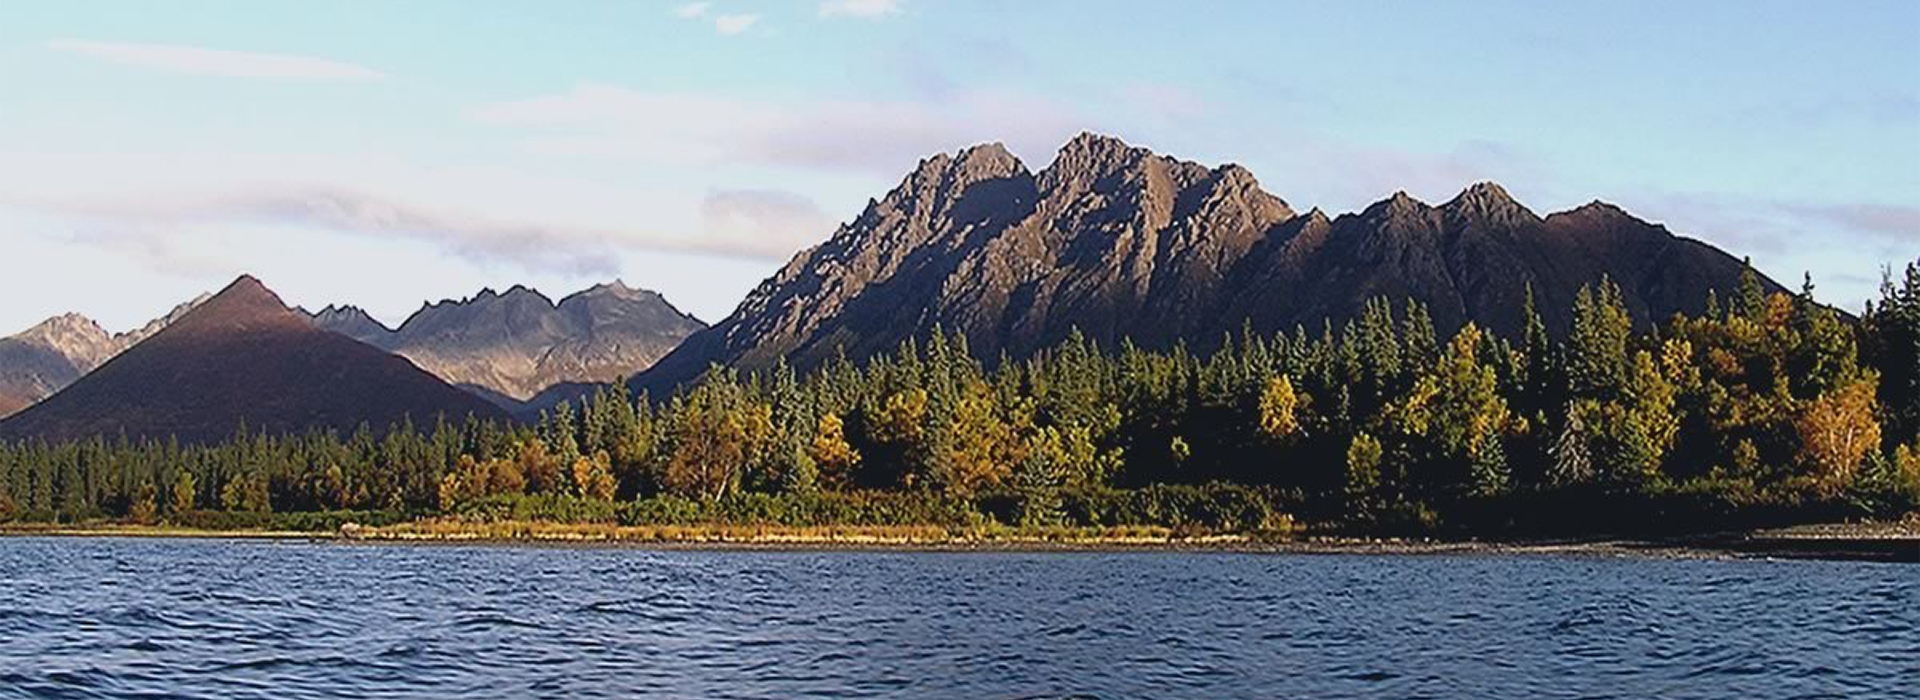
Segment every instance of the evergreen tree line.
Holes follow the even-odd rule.
[[[861,364],[842,357],[803,375],[783,365],[748,376],[720,367],[662,402],[611,387],[525,426],[475,421],[276,436],[239,429],[233,439],[212,446],[118,439],[0,445],[0,520],[186,520],[196,513],[378,511],[409,516],[468,512],[505,503],[610,504],[637,512],[717,513],[741,503],[839,503],[819,518],[862,519],[861,510],[892,509],[894,521],[959,510],[1018,524],[1109,524],[1131,520],[1260,527],[1281,512],[1355,526],[1535,523],[1580,527],[1582,517],[1621,523],[1669,514],[1896,515],[1920,504],[1920,269],[1910,264],[1856,320],[1813,302],[1811,281],[1797,294],[1766,294],[1750,269],[1732,299],[1710,298],[1700,317],[1675,316],[1638,332],[1616,286],[1606,279],[1579,291],[1564,341],[1550,335],[1529,291],[1521,337],[1506,339],[1469,324],[1443,340],[1420,303],[1374,300],[1351,322],[1271,335],[1243,332],[1208,352],[1101,347],[1077,333],[1035,357],[982,364],[962,338],[937,331]]]

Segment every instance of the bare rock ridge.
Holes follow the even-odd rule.
[[[505,419],[501,410],[424,372],[402,358],[344,336],[316,328],[307,317],[288,308],[258,281],[245,275],[214,296],[52,396],[0,422],[0,439],[43,438],[50,440],[79,439],[97,435],[207,442],[231,436],[239,427],[282,433],[319,428],[349,431],[364,423],[378,430],[406,417],[428,423],[440,415],[457,420],[470,416]]]
[[[1578,288],[1608,276],[1621,286],[1627,306],[1642,323],[1679,311],[1699,312],[1710,289],[1734,290],[1743,264],[1726,253],[1600,202],[1543,217],[1520,205],[1498,184],[1479,182],[1437,207],[1399,192],[1359,212],[1330,217],[1316,209],[1299,215],[1237,164],[1209,167],[1152,153],[1107,136],[1083,133],[1066,144],[1047,168],[1035,174],[996,143],[924,159],[901,183],[818,246],[802,252],[754,290],[732,315],[682,343],[633,384],[660,394],[716,363],[756,370],[784,358],[798,368],[812,367],[842,351],[858,360],[940,327],[964,336],[975,354],[990,359],[1004,351],[1017,357],[1061,340],[1075,328],[1109,346],[1123,338],[1158,349],[1182,340],[1204,346],[1246,325],[1263,332],[1344,322],[1373,297],[1421,300],[1444,333],[1471,320],[1510,335],[1518,332],[1525,285],[1531,280],[1550,328],[1562,333],[1570,322],[1566,312]]]
[[[90,318],[72,313],[50,318],[21,333],[0,340],[0,418],[10,415],[58,391],[126,349],[164,328],[210,297],[204,293],[139,328],[111,335]]]
[[[525,401],[552,386],[570,383],[610,383],[643,370],[705,324],[673,307],[661,295],[615,282],[596,286],[554,302],[535,290],[516,285],[502,294],[488,288],[470,299],[426,304],[397,328],[389,330],[359,308],[330,306],[311,316],[313,324],[397,354],[439,377],[506,406]]]

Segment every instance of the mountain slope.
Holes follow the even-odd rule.
[[[1065,145],[1048,168],[1034,174],[997,143],[925,159],[902,183],[819,246],[801,253],[754,291],[726,320],[693,335],[634,383],[657,393],[696,375],[712,362],[761,369],[784,357],[799,368],[813,366],[842,350],[857,360],[939,327],[964,335],[977,356],[1024,355],[1079,330],[1109,345],[1124,337],[1151,348],[1184,340],[1205,345],[1248,325],[1265,332],[1351,318],[1370,297],[1415,298],[1427,303],[1443,332],[1472,319],[1507,334],[1516,333],[1525,285],[1531,279],[1544,309],[1560,314],[1580,286],[1609,275],[1621,286],[1628,306],[1642,322],[1680,310],[1699,310],[1709,289],[1733,290],[1743,265],[1731,256],[1600,203],[1542,218],[1516,203],[1498,186],[1483,182],[1437,208],[1399,193],[1360,212],[1330,219],[1318,209],[1301,215],[1260,187],[1250,172],[1234,164],[1210,168],[1151,153],[1108,137],[1084,134]],[[1549,324],[1563,330],[1569,319],[1553,316]]]
[[[676,309],[658,294],[616,282],[597,286],[566,297],[556,304],[539,292],[517,285],[503,294],[486,289],[471,299],[428,304],[396,329],[389,331],[355,307],[328,307],[312,317],[316,325],[394,352],[441,378],[503,405],[526,401],[543,390],[562,384],[611,382],[635,374],[666,354],[688,335],[705,327],[704,323]]]
[[[505,418],[498,409],[417,369],[405,360],[346,337],[315,328],[305,317],[285,307],[277,297],[252,277],[241,278],[179,319],[38,404],[0,422],[0,439],[42,437],[53,440],[120,434],[201,442],[225,438],[243,424],[258,431],[291,432],[323,427],[348,432],[364,422],[379,429],[406,416],[428,422],[436,416]]]
[[[0,340],[0,418],[10,415],[60,390],[114,356],[170,324],[211,296],[203,294],[136,329],[118,334],[110,334],[89,318],[71,313],[51,318],[21,333]]]

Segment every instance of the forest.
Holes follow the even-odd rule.
[[[1920,266],[1909,264],[1857,318],[1814,302],[1811,280],[1796,294],[1766,294],[1751,269],[1730,299],[1709,298],[1700,316],[1634,320],[1607,279],[1580,290],[1564,340],[1548,332],[1528,295],[1525,332],[1505,339],[1470,324],[1441,339],[1420,303],[1379,299],[1346,324],[1217,339],[1206,350],[1099,347],[1076,334],[1031,359],[975,358],[963,338],[937,332],[860,363],[842,357],[805,374],[783,366],[747,375],[719,367],[672,397],[631,396],[612,387],[524,426],[446,420],[284,436],[237,429],[232,440],[208,445],[106,438],[57,445],[36,441],[0,446],[0,520],[313,528],[434,518],[661,524],[705,522],[878,525],[997,523],[1006,527],[1155,526],[1195,532],[1258,532],[1307,526],[1342,532],[1506,534],[1675,531],[1901,516],[1920,505]]]

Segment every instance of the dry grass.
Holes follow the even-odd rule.
[[[1189,536],[1159,527],[1070,528],[1014,528],[997,525],[957,528],[928,525],[906,526],[792,526],[725,524],[623,526],[607,524],[574,524],[525,521],[475,522],[452,519],[432,519],[378,528],[359,528],[350,535],[356,539],[388,541],[489,541],[606,542],[705,545],[864,547],[919,547],[1018,546],[1107,547],[1234,544],[1248,541],[1240,535]]]
[[[115,537],[208,538],[289,539],[303,539],[331,537],[338,533],[283,530],[243,529],[210,529],[186,527],[167,524],[147,524],[100,522],[77,524],[41,523],[8,523],[0,526],[0,535],[29,536]]]
[[[703,546],[862,548],[1126,548],[1235,546],[1260,541],[1244,535],[1210,534],[1150,526],[1018,528],[993,523],[964,527],[929,525],[838,525],[801,527],[758,524],[624,525],[513,520],[480,522],[450,518],[433,518],[380,527],[351,526],[328,532],[196,529],[165,524],[97,523],[76,524],[14,523],[0,525],[0,535],[294,539],[335,538],[347,540],[401,542],[509,542],[610,543]]]

